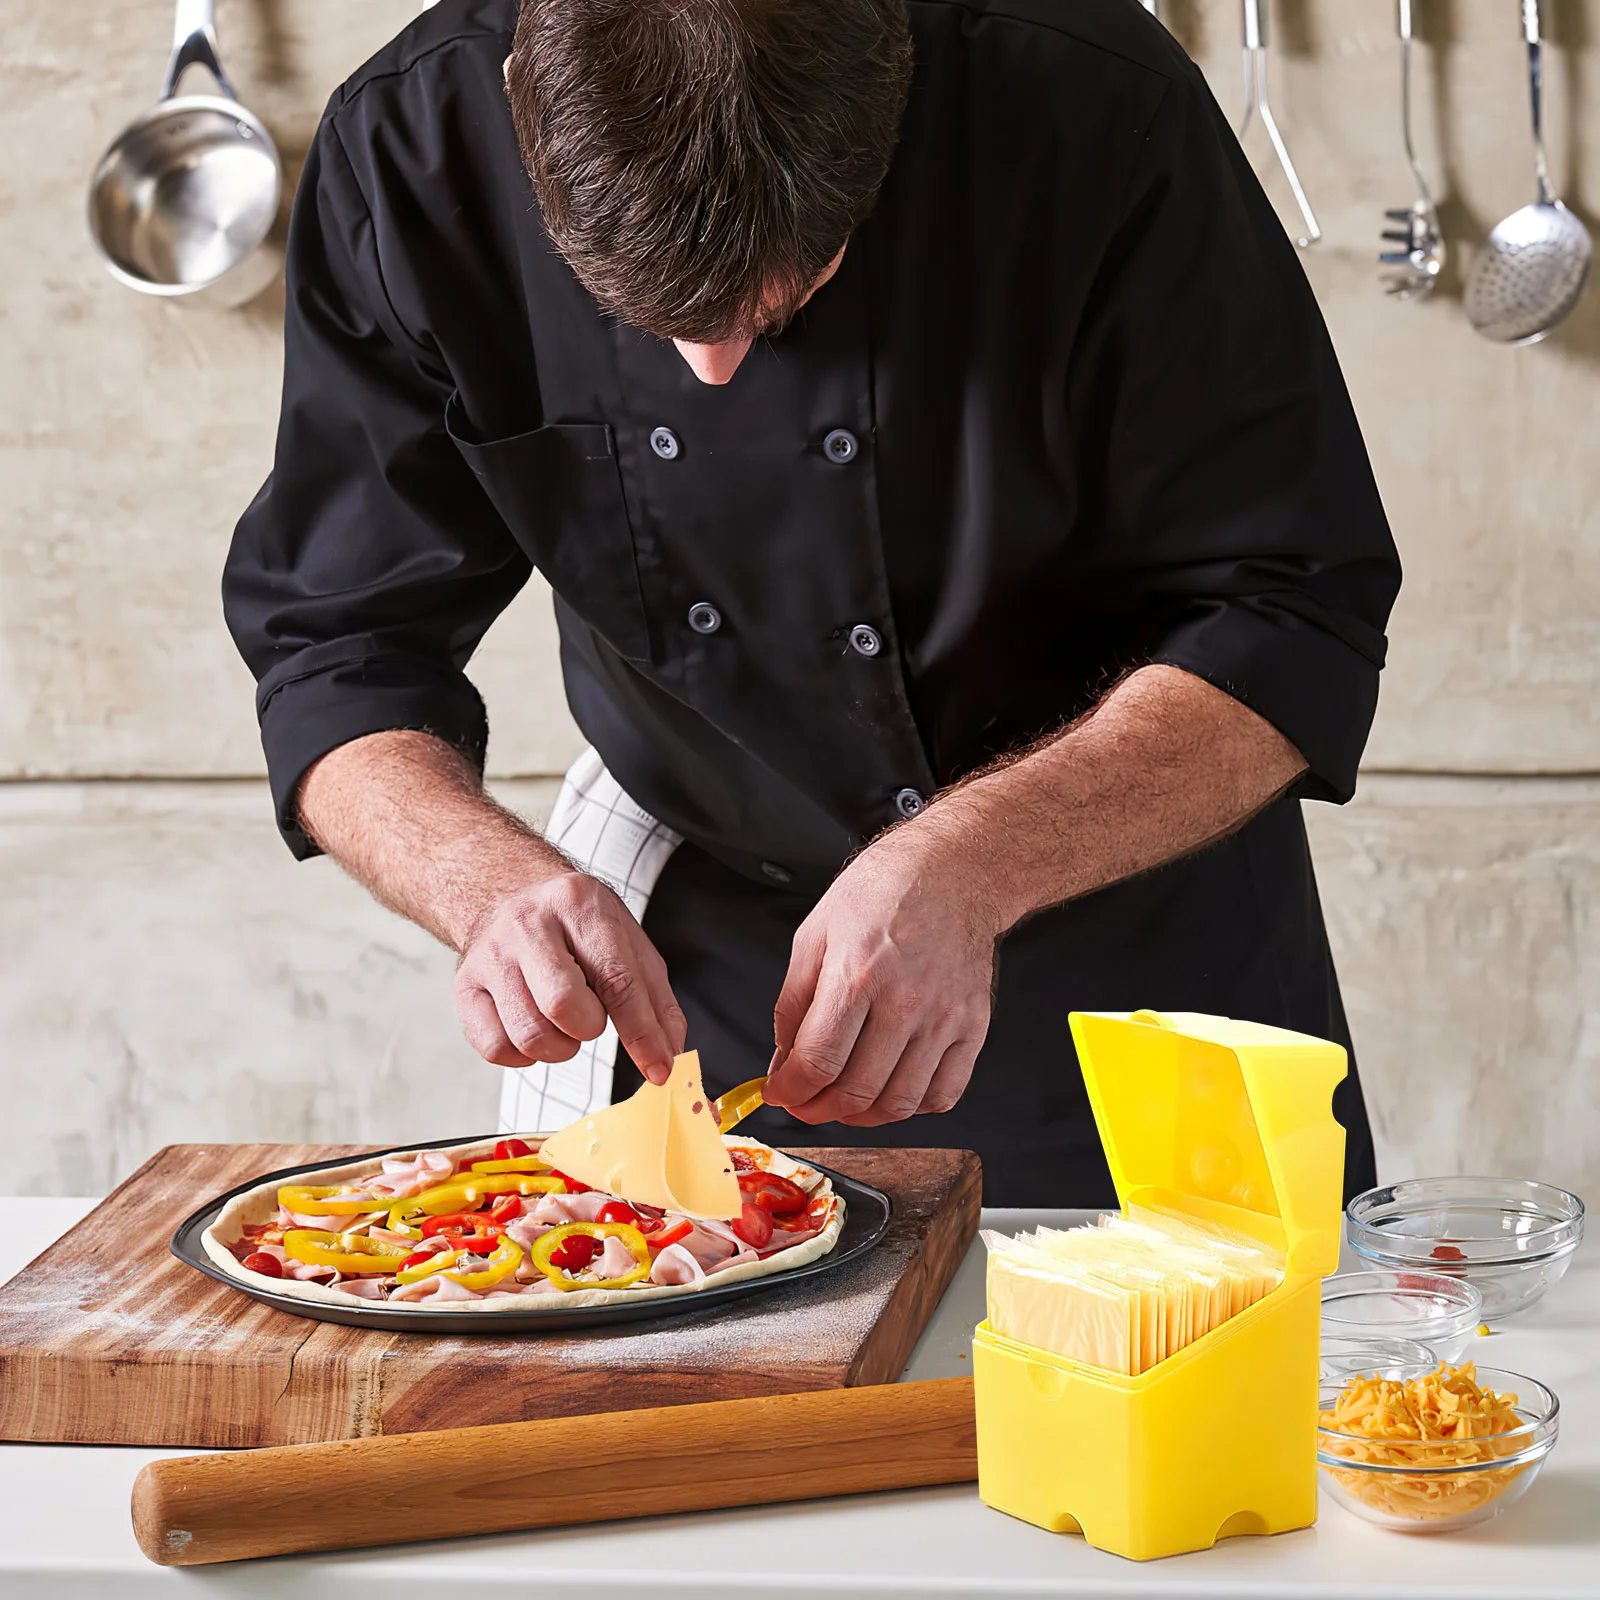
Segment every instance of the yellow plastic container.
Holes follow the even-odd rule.
[[[1274,1027],[1197,1014],[1075,1013],[1069,1019],[1102,1141],[1121,1203],[1157,1205],[1236,1228],[1285,1252],[1288,1270],[1278,1290],[1138,1377],[1112,1374],[1009,1339],[982,1323],[974,1341],[980,1496],[988,1505],[1052,1531],[1081,1532],[1090,1544],[1137,1560],[1207,1548],[1224,1536],[1283,1532],[1312,1524],[1316,1506],[1315,1438],[1321,1279],[1338,1264],[1345,1134],[1331,1113],[1331,1095],[1348,1068],[1338,1045]]]

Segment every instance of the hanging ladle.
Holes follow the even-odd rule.
[[[1541,33],[1538,0],[1521,0],[1522,23],[1527,52],[1538,199],[1499,222],[1471,264],[1465,288],[1464,307],[1472,326],[1486,338],[1511,345],[1531,344],[1543,338],[1572,311],[1584,291],[1592,256],[1592,239],[1581,221],[1557,198],[1550,183],[1542,133]]]
[[[264,124],[238,102],[217,53],[212,0],[177,0],[173,48],[158,104],[125,128],[101,156],[89,189],[90,234],[114,278],[138,292],[190,304],[237,306],[260,292],[275,276],[281,261],[276,250],[263,247],[277,214],[282,188],[281,162]],[[177,96],[178,82],[191,65],[203,65],[216,80],[220,96]]]
[[[1302,219],[1303,229],[1297,240],[1300,247],[1307,248],[1322,238],[1321,230],[1271,109],[1268,91],[1268,37],[1266,0],[1243,0],[1244,37],[1245,109],[1238,134],[1242,142],[1253,117],[1258,115],[1271,143],[1274,153],[1288,183]]]

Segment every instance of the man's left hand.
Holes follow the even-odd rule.
[[[795,934],[789,971],[774,1012],[777,1047],[766,1098],[808,1124],[836,1121],[863,1128],[953,1108],[965,1089],[989,1025],[1000,918],[970,860],[932,812],[881,837],[842,872]]]

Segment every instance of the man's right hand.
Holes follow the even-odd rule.
[[[316,843],[385,902],[461,953],[455,988],[456,1006],[467,1038],[486,1060],[507,1067],[570,1060],[583,1042],[599,1037],[609,1015],[630,1058],[653,1081],[664,1082],[685,1040],[686,1021],[673,996],[662,958],[622,900],[487,795],[478,768],[445,742],[417,730],[384,730],[335,748],[309,769],[297,797],[300,822]]]
[[[503,897],[470,936],[458,968],[453,994],[466,1038],[487,1061],[508,1068],[570,1060],[583,1042],[599,1037],[609,1016],[628,1055],[650,1080],[663,1083],[685,1040],[686,1021],[672,993],[663,959],[621,899],[597,878],[570,868]]]

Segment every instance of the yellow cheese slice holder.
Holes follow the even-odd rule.
[[[1315,1441],[1321,1278],[1336,1268],[1340,1238],[1344,1133],[1332,1115],[1331,1096],[1348,1069],[1342,1047],[1283,1029],[1198,1014],[1074,1013],[1069,1020],[1098,1129],[1121,1204],[1160,1207],[1241,1231],[1285,1253],[1287,1274],[1278,1289],[1137,1377],[1115,1374],[1015,1342],[980,1323],[973,1342],[980,1494],[986,1504],[1053,1532],[1080,1532],[1094,1546],[1137,1560],[1208,1548],[1223,1536],[1282,1532],[1311,1525],[1316,1511]]]

